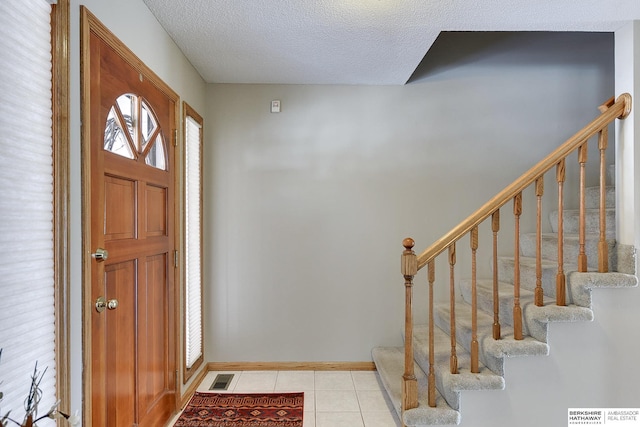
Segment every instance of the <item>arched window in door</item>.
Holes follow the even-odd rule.
[[[144,99],[134,94],[124,94],[118,97],[108,114],[104,134],[104,149],[121,156],[131,159],[137,159],[143,155],[146,164],[155,168],[166,170],[166,153],[164,136],[162,131],[158,125],[158,121],[151,107],[146,103]]]

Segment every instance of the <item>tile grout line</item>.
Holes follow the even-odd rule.
[[[360,400],[360,398],[353,373],[351,370],[350,374],[353,384],[357,402],[358,402],[358,406],[360,410],[360,418],[364,427],[366,427],[364,418],[363,413],[363,409]]]
[[[304,392],[313,393],[313,397],[310,401],[314,407],[303,413],[310,422],[304,422],[304,427],[327,427],[323,423],[327,423],[327,415],[322,415],[318,410],[318,393],[322,394],[322,402],[326,402],[326,397],[334,392],[343,393],[350,390],[355,394],[359,416],[352,419],[354,425],[367,426],[366,422],[370,417],[365,417],[364,405],[371,410],[371,393],[380,390],[379,381],[374,384],[369,376],[353,371],[342,372],[349,375],[350,383],[344,375],[340,381],[340,376],[336,377],[336,383],[330,376],[324,376],[323,371],[310,371],[311,378],[306,375],[298,379],[294,374],[289,375],[289,371],[276,371],[274,375],[270,378],[262,376],[257,376],[258,384],[265,386],[263,390],[282,391],[291,391],[295,388]],[[235,381],[228,391],[237,393],[252,392],[252,382],[254,378],[245,371],[236,371]],[[327,410],[326,412],[340,413],[353,412],[348,410]],[[318,386],[322,386],[322,390],[318,391]],[[394,408],[386,408],[391,412]],[[322,378],[322,381],[318,382],[318,378]],[[368,413],[377,411],[369,410]],[[381,409],[380,412],[388,412]]]

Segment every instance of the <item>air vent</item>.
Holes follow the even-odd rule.
[[[210,388],[208,389],[213,390],[227,390],[231,382],[234,375],[235,374],[218,374],[215,379]]]

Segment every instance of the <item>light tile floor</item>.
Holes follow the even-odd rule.
[[[254,392],[304,392],[304,427],[401,427],[396,413],[386,395],[377,373],[373,371],[248,371],[226,372],[209,372],[199,386],[197,391],[208,391],[218,373],[235,374],[227,392],[245,393]]]

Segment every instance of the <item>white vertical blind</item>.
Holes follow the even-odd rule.
[[[186,229],[185,234],[186,245],[185,262],[186,275],[185,298],[186,303],[185,312],[185,343],[186,367],[191,368],[196,361],[202,356],[202,307],[201,232],[201,161],[200,157],[201,149],[201,125],[191,117],[187,116],[185,122],[185,173],[186,177],[185,194],[186,203],[185,214]]]
[[[1,0],[0,5],[0,306],[0,346],[3,350],[0,362],[0,390],[5,395],[0,404],[1,416],[11,409],[11,417],[21,423],[24,415],[24,401],[28,394],[36,361],[40,372],[47,371],[40,384],[43,394],[38,413],[44,416],[55,401],[55,335],[53,241],[53,192],[51,82],[51,37],[50,18],[51,6],[48,0]],[[56,425],[53,420],[47,419],[37,423],[40,427]]]

